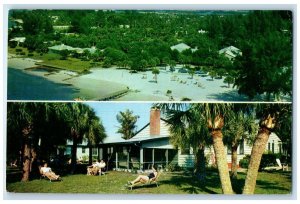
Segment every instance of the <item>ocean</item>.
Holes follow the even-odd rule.
[[[66,100],[73,100],[78,97],[78,93],[79,91],[75,88],[71,86],[63,84],[55,83],[46,79],[42,77],[29,74],[21,70],[12,68],[8,68],[7,87],[7,100]]]

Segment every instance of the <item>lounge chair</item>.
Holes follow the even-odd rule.
[[[146,186],[155,184],[158,188],[159,184],[158,186],[158,180],[161,174],[161,172],[159,171],[156,177],[152,178],[146,182],[138,182],[131,185],[128,185],[128,187],[131,191],[133,188],[133,187],[140,186]]]
[[[54,179],[45,174],[41,169],[41,166],[39,166],[40,177],[40,181],[42,179],[49,179],[50,182],[55,181],[62,181],[61,177],[59,177],[56,179]]]
[[[278,166],[272,166],[266,167],[262,170],[268,170],[266,171],[271,170],[279,170],[288,171],[288,164],[282,164],[280,160],[281,159],[276,159],[276,162]]]

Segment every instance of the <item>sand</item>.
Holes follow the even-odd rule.
[[[196,75],[192,78],[188,73],[172,73],[164,68],[160,67],[160,73],[157,77],[157,84],[154,78],[154,76],[151,71],[135,73],[130,73],[128,70],[115,68],[95,68],[91,69],[91,73],[84,75],[79,75],[74,72],[64,70],[48,72],[48,71],[36,69],[24,69],[30,67],[34,67],[36,61],[29,58],[14,58],[12,57],[8,59],[8,66],[26,71],[27,73],[40,76],[57,83],[72,85],[80,90],[79,94],[82,99],[89,100],[98,100],[108,95],[124,90],[130,90],[127,94],[112,100],[121,101],[180,101],[186,98],[195,101],[245,101],[246,97],[239,95],[236,89],[227,87],[227,84],[223,83],[223,79],[217,79],[211,80],[210,77],[201,77]],[[167,94],[168,89],[171,93]]]

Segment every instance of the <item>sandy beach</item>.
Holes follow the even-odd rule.
[[[39,69],[25,69],[31,67],[35,67],[35,63],[36,61],[29,58],[8,58],[8,66],[14,68],[21,69],[30,74],[37,75],[54,82],[73,86],[79,89],[79,97],[85,100],[98,100],[104,97],[123,90],[129,90],[128,93],[118,98],[112,99],[118,101],[180,101],[185,98],[194,101],[246,101],[245,97],[238,95],[237,90],[232,88],[228,88],[227,84],[223,83],[223,79],[212,79],[209,77],[201,77],[196,75],[192,78],[188,73],[178,73],[177,70],[173,73],[164,68],[160,68],[160,72],[157,76],[157,84],[154,79],[154,75],[150,71],[135,73],[130,73],[129,70],[121,69],[115,67],[111,68],[96,68],[90,69],[91,73],[83,75],[79,75],[74,72],[64,70],[54,71]]]

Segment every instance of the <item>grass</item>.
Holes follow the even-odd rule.
[[[100,176],[88,176],[84,174],[62,175],[63,181],[59,182],[51,182],[45,179],[34,179],[28,182],[20,182],[21,175],[11,171],[7,175],[7,183],[6,188],[8,192],[27,193],[74,193],[107,194],[222,194],[218,173],[214,171],[208,171],[207,176],[206,185],[202,184],[188,172],[163,172],[159,180],[159,186],[152,185],[141,187],[137,187],[130,191],[126,186],[127,181],[136,178],[137,174],[123,172],[109,171],[106,175]],[[290,194],[292,189],[291,174],[290,172],[275,172],[271,173],[267,172],[260,172],[258,177],[255,194]],[[232,183],[236,193],[241,193],[244,184],[245,174],[239,172],[237,181]]]
[[[37,60],[43,60],[42,64],[61,69],[73,71],[80,73],[86,72],[92,67],[91,62],[92,61],[83,61],[80,59],[69,57],[69,58],[65,60],[61,60],[60,57],[62,57],[58,54],[50,53],[43,54],[42,56],[36,52],[32,52],[33,56],[28,57]],[[28,48],[19,47],[15,47],[17,48],[8,48],[8,53],[15,54],[17,54],[16,49],[21,49],[23,50],[21,51],[25,53],[25,55],[17,55],[21,58],[27,58],[29,53],[27,49]]]

